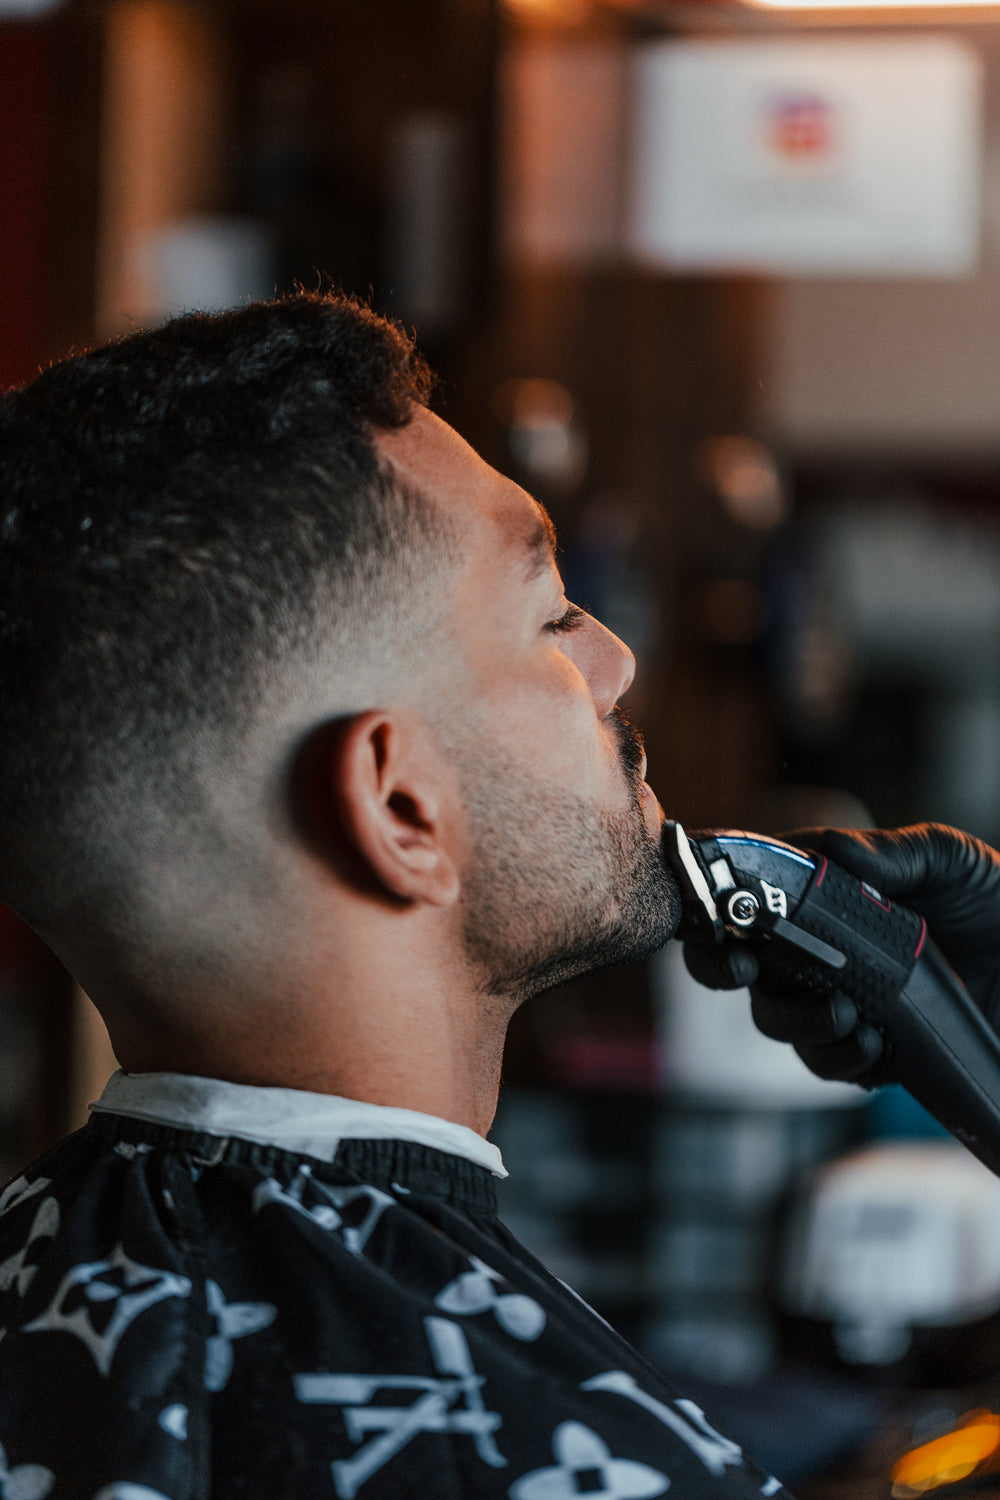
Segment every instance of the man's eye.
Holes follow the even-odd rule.
[[[588,618],[587,612],[575,605],[569,605],[564,613],[555,620],[549,622],[546,628],[550,631],[556,633],[567,633],[580,627]]]

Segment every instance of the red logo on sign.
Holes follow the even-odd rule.
[[[778,95],[769,100],[766,106],[765,136],[768,148],[786,160],[801,163],[814,162],[832,155],[835,143],[833,108],[822,96],[803,92]]]

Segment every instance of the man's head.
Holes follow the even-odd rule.
[[[180,992],[240,991],[270,963],[269,984],[291,958],[298,899],[309,885],[316,911],[334,913],[336,890],[395,916],[422,906],[444,911],[483,992],[525,993],[568,973],[657,945],[672,929],[671,887],[655,849],[659,815],[638,774],[639,751],[612,711],[632,672],[629,653],[587,615],[567,618],[544,513],[425,410],[428,372],[402,331],[349,300],[302,295],[213,317],[194,314],[54,367],[29,387],[0,399],[0,695],[0,891],[96,989],[131,988],[152,1005]]]
[[[64,362],[0,401],[0,694],[0,827],[0,890],[45,933],[81,901],[106,910],[116,902],[137,848],[152,842],[164,853],[213,829],[205,776],[239,761],[263,703],[275,712],[303,660],[337,653],[341,669],[326,711],[347,713],[375,699],[394,659],[420,575],[442,553],[445,533],[424,497],[394,482],[376,451],[375,433],[404,425],[430,389],[429,372],[405,334],[350,300],[303,295],[214,317],[195,314]]]

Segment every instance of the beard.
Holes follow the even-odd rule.
[[[552,788],[510,757],[466,744],[459,758],[474,847],[464,886],[464,938],[466,954],[482,976],[485,994],[519,1002],[569,980],[651,955],[673,935],[680,917],[680,891],[645,821],[640,795],[642,740],[618,709],[613,711],[622,773],[633,800],[622,813],[608,814],[570,793]]]

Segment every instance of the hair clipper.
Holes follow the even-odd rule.
[[[1000,1174],[1000,1039],[983,1017],[967,990],[929,939],[924,920],[826,859],[777,840],[750,833],[716,830],[688,835],[678,823],[664,824],[663,852],[679,883],[684,909],[676,937],[705,954],[737,942],[751,945],[764,983],[770,978],[786,987],[801,986],[804,996],[843,992],[855,1003],[860,1018],[879,1031],[884,1048],[879,1068],[898,1081],[987,1166]]]

